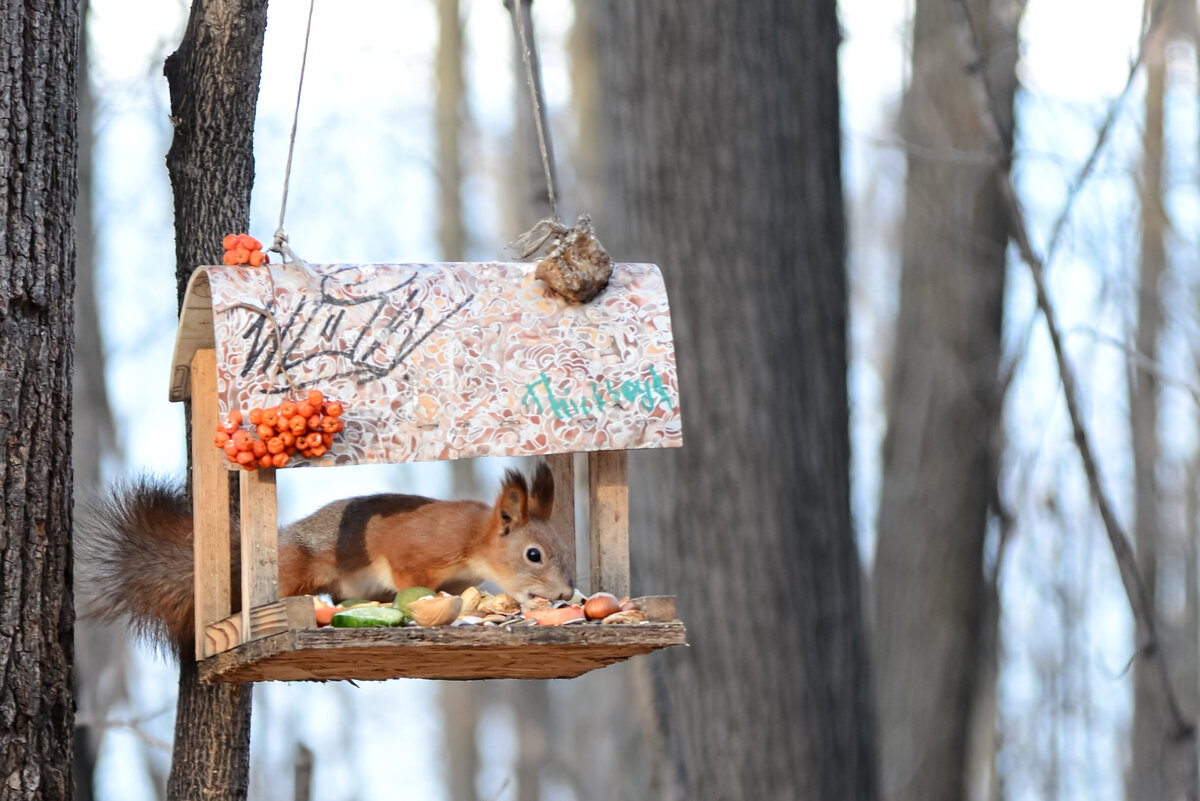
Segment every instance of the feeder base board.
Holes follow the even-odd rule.
[[[544,678],[571,678],[597,668],[666,647],[687,644],[684,623],[678,621],[632,625],[589,625],[498,627],[380,628],[373,629],[297,628],[269,635],[200,661],[199,675],[203,681],[231,681],[380,680],[403,677],[437,679]]]

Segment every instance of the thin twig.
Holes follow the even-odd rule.
[[[997,155],[998,186],[1002,200],[1009,213],[1012,237],[1022,260],[1027,265],[1036,288],[1037,304],[1045,320],[1058,366],[1064,396],[1076,444],[1092,494],[1098,507],[1141,638],[1138,653],[1153,662],[1159,677],[1171,723],[1170,737],[1180,740],[1195,737],[1195,724],[1186,718],[1180,707],[1159,642],[1154,614],[1128,538],[1118,521],[1103,487],[1094,453],[1080,407],[1080,393],[1073,369],[1065,350],[1054,307],[1050,301],[1044,278],[1044,262],[1034,249],[1021,205],[1012,182],[1010,161],[1000,129],[994,100],[985,79],[984,63],[965,0],[957,0],[956,5],[961,13],[962,39],[965,50],[966,74],[973,84],[973,94],[983,123]],[[1136,64],[1140,63],[1146,42],[1153,31],[1149,28],[1144,35]],[[1089,161],[1093,163],[1100,149],[1099,142]]]
[[[1124,84],[1118,95],[1110,104],[1097,134],[1096,140],[1088,156],[1070,184],[1062,207],[1052,227],[1045,251],[1044,263],[1051,263],[1058,249],[1066,223],[1083,186],[1091,176],[1107,143],[1110,133],[1117,119],[1144,59],[1152,28],[1147,17],[1143,22],[1143,31],[1135,57],[1130,65]],[[1034,322],[1031,318],[1022,338],[1022,346],[1016,349],[1013,358],[1001,371],[1000,385],[1005,388],[1011,382],[1023,353],[1027,352]]]
[[[1135,346],[1116,337],[1097,330],[1090,326],[1082,326],[1066,332],[1067,336],[1078,333],[1087,335],[1098,342],[1112,346],[1124,352],[1137,369],[1153,376],[1164,383],[1187,393],[1195,404],[1200,408],[1200,387],[1176,376],[1153,359],[1141,352]]]

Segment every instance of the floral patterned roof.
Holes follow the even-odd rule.
[[[682,444],[677,377],[668,304],[662,276],[653,264],[616,264],[608,287],[590,303],[575,306],[553,294],[534,276],[532,263],[481,263],[313,265],[316,280],[293,268],[211,267],[198,270],[189,287],[177,346],[171,399],[185,399],[191,354],[199,347],[216,347],[220,412],[273,405],[315,387],[345,405],[346,429],[319,464],[420,461],[471,457],[678,446]]]

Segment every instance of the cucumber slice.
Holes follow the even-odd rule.
[[[348,609],[335,613],[332,618],[331,625],[335,627],[355,628],[366,627],[380,627],[399,626],[403,620],[403,613],[393,607],[379,606],[368,606]]]

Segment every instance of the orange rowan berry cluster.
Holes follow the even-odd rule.
[[[313,389],[300,401],[285,401],[272,408],[252,408],[245,417],[252,430],[242,429],[243,415],[239,409],[233,409],[218,427],[214,437],[214,444],[225,451],[230,461],[250,471],[259,468],[284,467],[297,451],[306,458],[319,458],[333,445],[334,436],[344,429],[343,405],[337,401],[326,401],[320,391]]]
[[[226,265],[248,264],[255,267],[269,263],[269,258],[262,250],[262,245],[260,241],[245,233],[240,234],[229,234],[224,237],[222,243],[225,250],[223,261]]]

